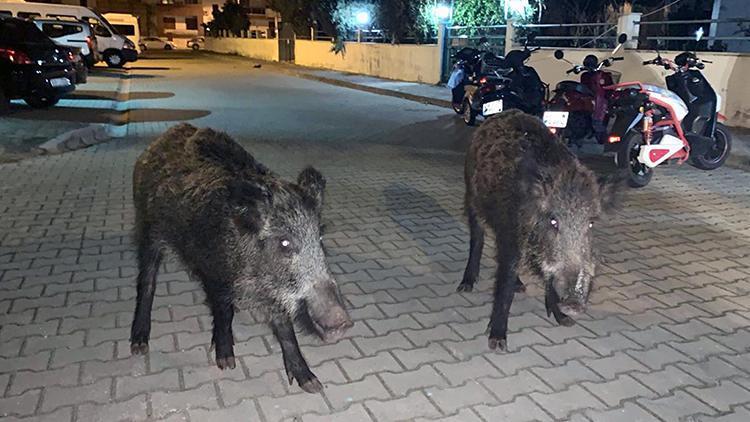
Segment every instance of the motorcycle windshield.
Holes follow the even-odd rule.
[[[672,107],[676,115],[675,117],[680,121],[688,114],[688,107],[678,95],[671,91],[663,87],[649,84],[643,84],[644,89],[648,92],[651,97],[657,100],[665,103]]]

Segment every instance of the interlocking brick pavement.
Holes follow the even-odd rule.
[[[0,196],[0,418],[10,421],[168,420],[173,421],[370,421],[420,420],[473,421],[577,420],[586,421],[747,421],[750,414],[750,301],[750,223],[750,175],[729,168],[707,173],[688,168],[664,168],[646,189],[628,191],[624,207],[595,226],[596,240],[603,262],[590,309],[573,328],[558,327],[546,317],[540,288],[528,277],[529,293],[518,296],[511,312],[510,353],[489,353],[485,335],[491,303],[492,247],[486,249],[478,291],[462,295],[453,292],[466,260],[468,235],[462,218],[462,161],[459,155],[381,145],[305,145],[242,141],[260,160],[289,178],[308,162],[318,166],[328,179],[326,244],[332,269],[344,290],[356,326],[340,341],[329,346],[301,336],[302,350],[326,388],[322,395],[310,395],[286,383],[279,346],[266,325],[241,312],[234,322],[238,369],[221,371],[214,367],[210,343],[211,320],[200,288],[174,259],[165,263],[158,284],[150,355],[131,358],[128,343],[136,264],[129,238],[134,214],[130,198],[132,163],[146,141],[129,140],[72,153],[0,166]]]

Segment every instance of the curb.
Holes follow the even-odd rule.
[[[111,103],[110,109],[122,112],[122,118],[109,119],[113,122],[105,124],[92,124],[83,128],[72,130],[59,135],[36,147],[39,155],[50,155],[73,151],[105,142],[112,138],[118,138],[126,136],[127,132],[127,125],[129,118],[125,101],[119,101],[115,98]],[[125,76],[119,79],[116,90],[118,98],[123,95],[129,99],[130,87],[131,83],[126,73]]]

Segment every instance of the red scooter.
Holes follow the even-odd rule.
[[[580,82],[569,80],[559,82],[556,86],[553,97],[549,102],[548,111],[568,112],[567,122],[546,122],[553,132],[557,133],[571,145],[581,146],[586,138],[593,135],[599,144],[604,144],[607,137],[608,110],[607,91],[603,88],[619,82],[620,74],[606,69],[616,61],[621,61],[624,57],[615,57],[627,39],[627,34],[621,34],[618,38],[618,44],[609,57],[601,61],[594,55],[587,55],[581,65],[568,62],[574,66],[565,73],[581,74]],[[556,50],[554,54],[556,59],[563,60],[564,56],[563,50]]]

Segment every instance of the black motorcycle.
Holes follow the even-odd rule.
[[[452,57],[455,61],[452,72],[448,81],[447,86],[451,89],[452,105],[453,110],[458,114],[463,114],[463,100],[465,96],[467,85],[475,85],[477,84],[481,74],[485,57],[489,60],[493,60],[495,56],[487,50],[488,46],[487,38],[483,37],[479,40],[477,48],[471,47],[465,47],[455,53]]]
[[[528,44],[534,40],[533,34],[527,38],[523,50],[515,50],[511,51],[503,57],[484,55],[483,60],[485,67],[478,79],[476,85],[466,85],[462,108],[464,122],[470,126],[474,124],[477,116],[488,117],[508,109],[518,109],[526,113],[542,117],[545,108],[548,86],[542,82],[538,74],[533,67],[526,66],[525,62],[538,47],[529,48]]]

